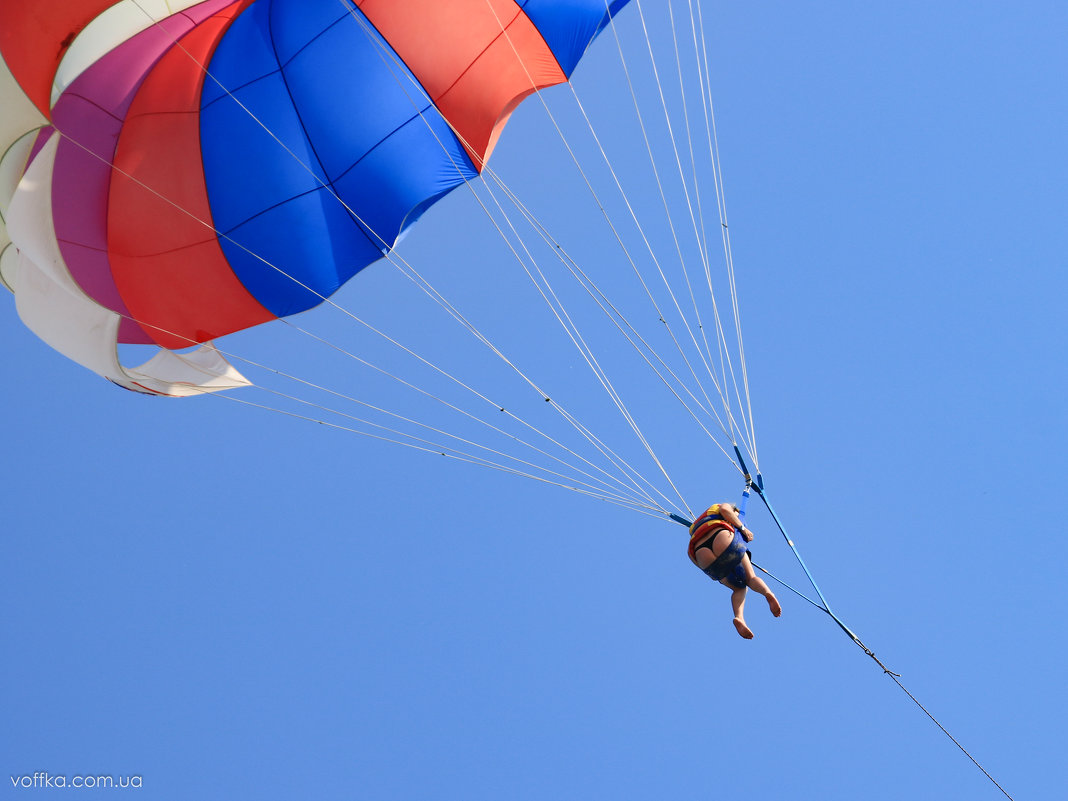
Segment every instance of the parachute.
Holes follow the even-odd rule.
[[[710,96],[711,74],[699,3],[688,3],[689,19],[659,10],[648,27],[640,0],[64,0],[44,5],[0,0],[0,275],[24,324],[53,349],[128,390],[170,398],[211,395],[560,486],[655,517],[679,520],[693,513],[643,427],[667,416],[634,414],[629,399],[660,391],[741,470],[739,442],[759,469]],[[396,245],[430,207],[460,187],[465,187],[501,237],[500,259],[514,257],[533,286],[510,304],[493,254],[479,263],[501,280],[487,280],[507,337],[521,331],[520,319],[553,329],[498,346],[500,330],[484,334],[478,314],[462,311],[407,262]],[[594,226],[566,219],[576,237],[566,242],[488,164],[507,121],[523,100],[536,93],[588,193],[609,249],[594,244]],[[428,316],[384,302],[388,323],[377,329],[331,298],[356,273],[385,258],[474,340],[489,369],[459,369],[384,329]],[[323,378],[276,365],[274,353],[254,359],[217,340],[277,319],[365,369],[359,380],[343,370]],[[616,164],[642,168],[647,154],[654,183],[621,182],[571,78],[597,39],[614,39],[621,67],[612,83],[591,65],[593,103],[605,102],[614,138],[632,148]],[[322,305],[334,307],[396,348],[378,364],[366,342],[340,344],[285,319]],[[681,106],[672,120],[647,31],[657,24],[669,24]],[[630,70],[616,16],[644,35],[651,71]],[[575,100],[572,123],[561,126],[540,90],[564,84]],[[730,306],[716,303],[709,253],[723,241]],[[541,148],[535,168],[556,214],[562,190]],[[645,224],[627,194],[636,186],[667,219]],[[663,111],[663,121],[643,117],[638,97],[642,84]],[[384,385],[403,394],[397,401],[353,397]],[[698,187],[711,184],[719,217],[705,213]],[[565,134],[586,122],[591,137],[574,148]],[[248,380],[234,364],[262,369],[266,382]],[[123,363],[142,348],[154,351],[139,367]],[[572,251],[593,254],[594,270],[581,266]],[[671,147],[649,145],[658,125]],[[608,444],[620,432],[634,452]],[[431,351],[450,340],[431,330]],[[518,387],[522,397],[504,397],[506,381]],[[605,163],[585,166],[576,151]],[[269,395],[278,408],[247,399]],[[618,113],[633,100],[633,118]]]
[[[535,406],[559,415],[572,444],[525,421],[497,400],[399,346],[473,397],[494,423],[391,373],[387,375],[494,441],[491,445],[400,415],[289,374],[283,377],[385,416],[389,426],[413,425],[405,432],[285,394],[285,398],[336,416],[331,423],[289,410],[282,413],[553,484],[694,530],[701,526],[642,427],[663,416],[664,389],[698,436],[669,436],[708,483],[701,432],[720,448],[745,481],[740,514],[755,491],[812,587],[813,599],[754,563],[754,567],[831,618],[1000,789],[991,777],[832,610],[767,497],[759,464],[711,97],[711,75],[700,2],[688,2],[689,20],[676,20],[671,1],[657,5],[668,24],[681,104],[672,121],[667,96],[675,91],[660,75],[639,0],[635,1],[670,146],[655,154],[621,44],[620,59],[640,133],[619,138],[645,145],[651,168],[641,191],[662,201],[667,220],[658,232],[678,255],[678,272],[655,254],[656,226],[642,225],[581,102],[575,99],[622,204],[615,207],[637,230],[626,235],[609,219],[608,206],[564,141],[624,257],[602,257],[613,289],[628,263],[638,279],[641,318],[657,330],[643,333],[546,228],[486,165],[506,123],[524,97],[570,79],[584,53],[629,0],[202,0],[0,0],[0,276],[26,325],[53,348],[124,388],[152,395],[187,397],[252,385],[213,343],[217,338],[322,305],[357,273],[384,257],[397,258],[396,244],[430,207],[457,188],[489,175],[576,285],[569,288],[600,311],[631,362],[605,358],[578,327],[505,212],[497,230],[528,276],[634,438],[631,444],[671,489],[646,478],[632,454],[611,446],[555,396],[551,397],[435,290],[427,292],[537,394]],[[722,238],[730,305],[717,305],[710,265],[710,242]],[[120,364],[119,344],[154,346],[159,352],[136,369]],[[712,185],[719,218],[706,217],[699,187]],[[312,333],[312,337],[383,374],[379,367]],[[537,360],[544,360],[542,339],[534,336]],[[625,393],[618,375],[639,384]],[[604,428],[600,410],[585,415]]]
[[[53,348],[128,390],[185,397],[248,384],[211,343],[218,337],[316,307],[363,268],[383,257],[429,206],[482,171],[512,110],[531,92],[568,80],[588,46],[628,0],[207,0],[202,2],[72,0],[38,3],[0,1],[0,142],[0,273],[25,324]],[[159,345],[159,354],[136,369],[119,364],[118,343]]]

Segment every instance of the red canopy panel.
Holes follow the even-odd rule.
[[[77,35],[96,17],[108,8],[117,4],[116,0],[0,0],[0,51],[8,67],[23,89],[42,114],[50,119],[50,101],[52,84],[62,58]]]
[[[357,5],[398,53],[460,138],[478,169],[485,164],[507,119],[522,99],[537,89],[561,83],[567,79],[543,36],[513,0],[357,0]]]
[[[205,75],[203,68],[232,21],[252,0],[242,0],[215,15],[188,34],[159,61],[136,94],[118,143],[108,209],[109,256],[116,285],[135,319],[163,348],[180,349],[276,318],[251,296],[226,262],[213,225],[200,152],[200,97]]]

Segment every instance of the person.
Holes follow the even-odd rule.
[[[713,579],[732,589],[731,603],[734,616],[733,623],[740,636],[746,639],[753,639],[754,635],[744,620],[744,608],[747,590],[751,589],[765,597],[773,617],[781,616],[781,607],[776,597],[763,580],[756,576],[751,562],[750,553],[744,544],[752,541],[754,536],[740,518],[737,507],[727,503],[718,503],[708,508],[690,527],[689,557],[694,564]]]

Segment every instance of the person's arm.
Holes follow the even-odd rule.
[[[746,542],[751,542],[753,538],[753,533],[745,526],[733,505],[728,503],[721,503],[719,506],[719,512],[720,516],[734,527],[740,531],[743,538]]]

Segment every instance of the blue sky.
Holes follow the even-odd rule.
[[[687,563],[683,528],[559,488],[215,398],[171,402],[124,393],[55,354],[22,327],[7,296],[0,311],[4,419],[0,704],[1,797],[29,797],[8,778],[32,773],[142,775],[141,798],[622,799],[721,797],[814,799],[993,798],[1004,797],[826,615],[784,590],[779,621],[752,598],[747,612],[757,639],[744,643],[731,628],[727,594]],[[1051,2],[897,3],[890,7],[775,3],[705,6],[716,114],[760,460],[769,496],[835,611],[1015,799],[1055,798],[1067,782],[1058,746],[1066,703],[1059,571],[1067,554],[1060,521],[1065,473],[1066,187],[1065,9]],[[469,193],[460,190],[430,210],[398,251],[552,395],[664,487]],[[529,100],[510,121],[491,164],[640,327],[660,329],[538,101]],[[385,263],[359,274],[335,299],[546,431],[572,437],[543,401]],[[738,472],[577,297],[574,308],[692,511],[740,493]],[[220,342],[226,350],[467,436],[475,428],[279,323]],[[580,65],[574,84],[658,247],[672,255],[609,33]],[[293,322],[473,409],[480,405],[336,311],[323,307]],[[750,505],[756,560],[801,589],[805,578],[766,513]],[[545,97],[595,182],[606,178],[566,87]],[[633,2],[618,24],[640,90],[652,89],[640,66],[644,41]],[[349,424],[257,389],[234,397]],[[663,53],[662,3],[643,3],[658,53]],[[274,375],[246,370],[256,383],[312,398]],[[623,217],[609,185],[598,183],[614,221]]]

